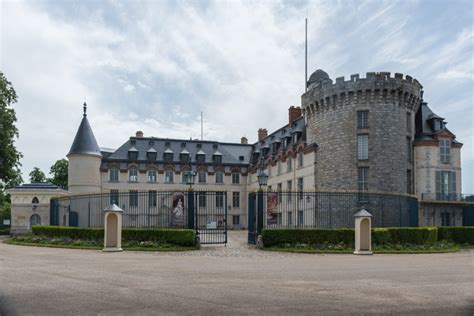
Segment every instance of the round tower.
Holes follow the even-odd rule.
[[[84,112],[82,120],[77,132],[70,150],[67,156],[69,161],[68,172],[68,186],[69,190],[72,194],[95,193],[101,193],[101,183],[100,168],[102,156],[98,145],[87,118],[87,106],[84,102]]]
[[[308,84],[308,91],[302,95],[302,105],[308,128],[307,133],[307,143],[317,143],[317,149],[315,167],[315,178],[316,188],[320,190],[359,190],[408,193],[413,190],[413,161],[412,144],[414,137],[414,126],[415,114],[420,104],[422,86],[416,79],[396,73],[392,78],[389,72],[367,73],[365,78],[359,78],[358,73],[345,82],[344,77],[337,78],[334,84],[326,72],[318,70],[311,75]]]

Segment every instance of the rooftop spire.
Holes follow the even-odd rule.
[[[83,117],[80,125],[78,129],[72,145],[68,155],[77,154],[85,154],[101,156],[101,152],[91,128],[87,118],[87,105],[84,101],[83,108]]]

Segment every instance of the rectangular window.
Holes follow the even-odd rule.
[[[358,129],[363,129],[368,128],[368,111],[358,111],[357,114],[357,125]]]
[[[183,163],[189,163],[190,161],[189,156],[190,158],[189,154],[180,154],[180,162]]]
[[[411,194],[413,193],[412,190],[413,190],[412,187],[412,175],[411,170],[407,170],[407,194]]]
[[[196,157],[198,163],[204,163],[205,161],[205,155],[203,154],[198,154]]]
[[[169,162],[173,160],[173,153],[164,153],[164,161]]]
[[[282,201],[282,183],[278,183],[277,185],[278,201],[280,204]]]
[[[288,157],[287,166],[287,172],[293,171],[292,170],[292,158],[290,157]]]
[[[232,172],[232,183],[235,184],[240,184],[240,173],[238,173],[234,172],[233,174]]]
[[[157,175],[156,170],[152,169],[148,170],[148,182],[156,182],[157,180]]]
[[[218,183],[224,183],[224,173],[221,171],[216,171],[215,176],[215,182]]]
[[[224,192],[216,192],[216,207],[219,208],[223,208],[224,206]]]
[[[119,190],[110,190],[110,204],[114,204],[119,205]]]
[[[272,174],[272,167],[270,163],[268,166],[268,176],[270,177]]]
[[[240,216],[238,215],[233,215],[233,225],[240,225]]]
[[[129,169],[129,181],[132,182],[138,182],[138,169],[133,167]]]
[[[206,171],[199,171],[198,174],[198,182],[201,183],[206,183],[206,179],[207,173]]]
[[[411,117],[411,113],[406,113],[406,128],[407,132],[411,133],[412,129]]]
[[[148,197],[149,207],[156,207],[157,205],[157,191],[153,191],[153,190],[148,192]]]
[[[303,167],[304,163],[304,154],[303,152],[299,152],[298,155],[298,165],[299,167]]]
[[[173,180],[174,176],[174,171],[172,170],[166,170],[165,173],[165,183],[173,183],[174,179]]]
[[[287,225],[288,227],[292,227],[293,223],[292,222],[292,212],[290,211],[288,212],[287,213]]]
[[[281,161],[278,161],[277,168],[277,174],[280,175],[282,171],[281,165]]]
[[[298,178],[297,189],[299,192],[299,198],[300,200],[303,199],[303,189],[304,187],[303,178]]]
[[[233,192],[232,197],[232,206],[235,208],[240,208],[240,192]]]
[[[288,181],[287,182],[287,191],[288,189],[287,201],[289,204],[292,200],[292,181],[290,180]]]
[[[457,198],[456,191],[456,173],[451,171],[436,171],[435,175],[436,187],[436,199],[444,201],[457,201],[456,196]]]
[[[117,168],[111,168],[109,172],[109,178],[110,176],[109,180],[112,182],[118,182],[119,180],[119,169]]]
[[[368,135],[366,134],[362,134],[364,135],[358,135],[357,137],[357,141],[358,149],[357,147],[358,155],[358,160],[367,160],[368,158]]]
[[[409,137],[406,139],[407,145],[407,158],[408,162],[411,162],[412,160],[412,143],[410,138]]]
[[[204,192],[199,192],[198,195],[198,206],[201,207],[206,207],[206,193]]]
[[[304,225],[304,212],[302,211],[298,211],[298,225],[299,227],[303,227]]]
[[[181,182],[184,184],[188,183],[187,182],[187,172],[189,171],[182,171],[181,174]]]
[[[129,207],[138,207],[138,191],[136,190],[130,190],[129,193]]]
[[[222,156],[220,155],[213,155],[213,162],[216,163],[222,163]]]
[[[359,167],[358,170],[358,190],[361,191],[367,191],[368,189],[368,167]]]
[[[444,163],[449,164],[450,162],[451,155],[450,148],[450,141],[447,139],[440,139],[439,143],[440,149],[440,159],[441,163]]]

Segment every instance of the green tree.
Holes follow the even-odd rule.
[[[35,168],[30,172],[29,176],[31,182],[44,182],[46,181],[46,177],[43,171],[37,167],[33,167]]]
[[[52,175],[52,179],[50,179],[51,182],[56,185],[64,189],[67,189],[68,185],[68,162],[67,160],[63,158],[64,159],[57,160],[54,164],[50,169],[50,175]]]
[[[22,157],[21,153],[17,151],[14,141],[18,136],[18,130],[15,125],[16,121],[17,121],[15,112],[11,105],[17,102],[17,95],[11,83],[6,78],[0,70],[0,182],[8,185],[13,179],[17,179],[20,174],[20,158]]]

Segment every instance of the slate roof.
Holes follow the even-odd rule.
[[[189,153],[191,163],[196,163],[196,154],[205,154],[205,163],[212,163],[212,155],[218,151],[222,156],[222,164],[229,164],[248,165],[250,160],[252,145],[235,143],[220,143],[215,141],[174,139],[150,137],[130,137],[130,139],[121,146],[112,154],[102,161],[129,161],[128,152],[131,149],[135,149],[139,152],[137,161],[150,162],[147,158],[146,152],[151,149],[155,150],[157,154],[156,162],[163,162],[163,153],[173,153],[173,163],[180,163],[180,153]],[[197,148],[200,143],[201,148]],[[170,146],[166,146],[168,142]],[[185,143],[185,147],[181,146]]]
[[[433,139],[433,135],[434,135],[446,129],[445,125],[447,124],[442,117],[439,116],[435,113],[432,110],[428,105],[427,102],[422,102],[415,118],[415,123],[416,133],[415,138],[418,140],[429,140]],[[441,130],[435,131],[432,129],[431,120],[438,120],[442,121],[444,126]],[[452,141],[455,143],[460,143],[455,140]]]
[[[72,145],[68,154],[68,155],[75,154],[88,154],[93,155],[102,156],[101,151],[98,145],[89,123],[85,114],[84,114],[83,118],[77,132]]]
[[[35,182],[31,183],[28,183],[22,184],[18,186],[16,186],[12,189],[19,190],[59,190],[61,189],[57,186],[51,183],[47,182]]]

